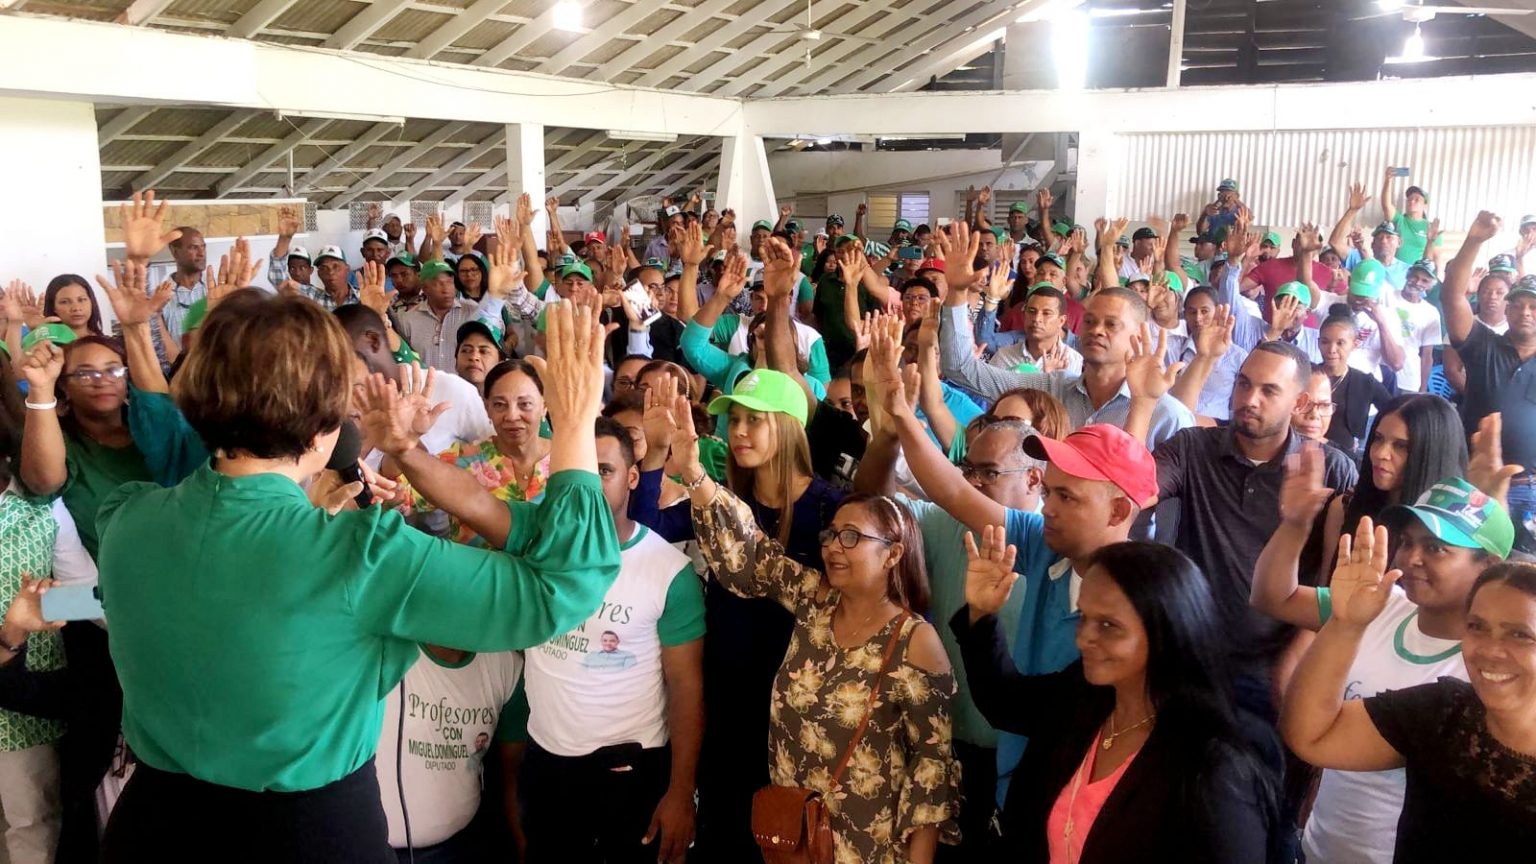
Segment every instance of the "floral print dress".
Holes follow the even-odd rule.
[[[821,791],[832,816],[836,864],[904,864],[912,831],[938,826],[943,842],[958,843],[957,817],[960,805],[960,768],[952,753],[949,702],[956,690],[953,675],[929,672],[905,660],[912,633],[923,622],[917,616],[897,616],[860,646],[843,649],[833,638],[832,619],[840,594],[824,585],[821,572],[796,563],[757,528],[749,506],[722,487],[709,505],[692,507],[701,549],[714,576],[733,594],[774,599],[796,616],[795,630],[775,682],[770,711],[770,778],[775,785]],[[879,688],[868,726],[836,788],[831,777],[868,709],[872,685]],[[876,682],[892,630],[900,620],[901,631],[889,671]]]
[[[467,472],[483,487],[500,500],[510,502],[536,501],[542,497],[549,475],[549,455],[537,462],[530,482],[525,486],[519,482],[513,461],[499,450],[493,437],[475,444],[457,442],[439,454],[438,458]],[[398,478],[401,487],[394,500],[396,509],[405,517],[435,511],[437,507],[413,488],[405,477]],[[450,517],[447,537],[458,543],[480,547],[488,546],[485,541],[457,519]]]

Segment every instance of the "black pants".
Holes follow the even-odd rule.
[[[671,756],[669,747],[645,749],[636,744],[609,746],[582,757],[566,757],[552,754],[530,740],[518,783],[527,842],[527,864],[656,864],[658,843],[642,844],[657,804],[667,790],[670,777]]]
[[[997,779],[997,752],[995,748],[986,748],[955,740],[951,746],[961,766],[961,780],[963,801],[959,816],[961,843],[957,846],[939,845],[936,858],[942,864],[989,864],[997,860],[998,850],[992,823],[995,810]]]
[[[138,764],[111,814],[102,843],[102,861],[108,864],[137,864],[150,861],[295,862],[318,864],[395,864],[395,854],[388,844],[388,831],[374,765],[371,759],[351,775],[317,789],[298,792],[254,792],[222,786]]]

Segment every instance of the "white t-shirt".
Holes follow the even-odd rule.
[[[996,367],[1012,370],[1021,364],[1028,363],[1040,367],[1039,359],[1030,355],[1027,344],[1023,339],[997,350],[987,362]],[[1080,374],[1082,370],[1082,356],[1077,350],[1063,342],[1062,346],[1066,357],[1066,365],[1062,370],[1072,374]]]
[[[1411,302],[1400,298],[1392,310],[1402,325],[1398,337],[1404,351],[1404,364],[1397,376],[1397,386],[1400,391],[1420,392],[1421,366],[1422,348],[1436,346],[1444,344],[1441,316],[1433,305],[1425,301]]]
[[[793,320],[797,353],[802,357],[808,357],[814,344],[822,338],[821,334],[813,328],[797,320]],[[735,355],[743,355],[748,353],[748,336],[753,324],[753,316],[741,316],[738,325],[729,342],[728,351]]]
[[[439,370],[434,376],[433,402],[437,403],[448,402],[450,406],[421,438],[422,447],[434,455],[446,450],[456,442],[474,444],[492,437],[494,431],[478,389],[468,381],[452,373]],[[377,469],[383,457],[382,451],[372,450],[364,459],[372,467]]]
[[[1391,864],[1407,780],[1404,768],[1378,772],[1323,771],[1315,802],[1303,836],[1303,848],[1308,860],[1330,864]],[[1423,635],[1418,626],[1418,609],[1399,588],[1394,588],[1384,610],[1366,629],[1350,671],[1344,695],[1345,700],[1360,700],[1387,690],[1402,689],[1435,681],[1439,676],[1468,680],[1459,642]]]
[[[399,774],[403,779],[406,806],[410,817],[412,846],[418,848],[444,842],[468,825],[479,809],[483,760],[492,757],[492,741],[501,713],[516,689],[524,661],[516,651],[468,655],[460,665],[450,666],[424,649],[401,683],[384,698],[384,723],[375,762],[391,847],[405,848],[406,841],[397,774],[397,745],[403,694],[405,711],[403,747],[399,747]]]
[[[633,536],[621,545],[621,569],[599,607],[578,627],[525,652],[529,739],[556,756],[579,757],[609,745],[636,742],[647,749],[663,746],[669,741],[661,648],[680,645],[704,636],[703,587],[688,557],[645,526],[637,525]]]

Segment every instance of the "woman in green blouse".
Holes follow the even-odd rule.
[[[124,697],[123,732],[140,763],[111,816],[103,843],[105,860],[382,861],[390,853],[373,760],[383,712],[381,700],[400,681],[424,642],[495,652],[534,646],[576,625],[594,611],[619,569],[616,537],[597,477],[593,428],[602,390],[601,331],[588,308],[552,310],[546,383],[555,436],[545,500],[523,546],[503,553],[470,548],[416,532],[398,514],[374,507],[331,515],[310,503],[302,486],[325,467],[349,409],[354,367],[353,345],[334,318],[307,300],[243,289],[220,302],[204,322],[175,383],[175,400],[215,457],[174,489],[129,483],[107,497],[99,513],[101,593]],[[404,434],[419,435],[443,408],[431,406],[431,376],[415,373],[390,400]]]

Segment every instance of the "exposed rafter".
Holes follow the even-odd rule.
[[[326,127],[335,121],[327,119],[311,119],[301,127],[296,129],[284,139],[268,148],[251,160],[243,167],[218,183],[215,188],[217,197],[224,197],[263,171],[274,162],[286,156],[307,140],[317,135]]]
[[[454,157],[432,173],[412,184],[407,190],[391,198],[398,199],[409,199],[429,189],[434,188],[453,175],[469,169],[471,163],[500,148],[505,146],[505,132],[499,129],[472,148]],[[388,176],[380,173],[379,178],[386,181]]]
[[[992,0],[958,19],[930,31],[919,38],[902,46],[899,52],[881,52],[885,55],[866,56],[863,51],[849,58],[847,62],[808,83],[805,88],[814,94],[846,75],[849,68],[864,70],[847,80],[838,82],[831,92],[842,93],[862,90],[881,78],[904,66],[924,61],[922,51],[941,52],[943,46],[951,42],[978,39],[986,33],[987,28],[1001,26],[1010,16],[1017,17],[1025,10],[1041,4],[1042,0],[1026,0],[1022,6],[1015,7],[1002,0]]]
[[[676,157],[678,150],[690,150],[711,139],[701,137],[695,137],[684,140],[680,139],[676,144],[670,145],[647,156],[582,195],[582,199],[595,201],[600,199],[607,191],[620,186],[632,178],[651,171],[655,164],[669,157]],[[576,186],[572,181],[568,181],[555,189],[551,194],[558,197]]]
[[[119,18],[119,22],[134,26],[146,24],[163,12],[175,2],[175,0],[135,0],[123,12]]]
[[[508,185],[509,177],[508,171],[509,163],[504,160],[500,165],[462,186],[442,201],[440,206],[445,209],[452,207],[463,201],[467,200],[475,193],[499,181],[504,185]]]
[[[696,174],[703,175],[696,167],[691,174],[686,166],[700,158],[701,154],[697,152],[689,152],[675,155],[661,167],[647,172],[637,177],[635,182],[624,189],[616,196],[616,200],[625,200],[647,191],[674,188],[687,189],[685,185]],[[679,179],[672,181],[664,179],[677,174]],[[595,189],[593,195],[602,194]]]
[[[136,190],[145,190],[156,185],[204,150],[212,146],[234,131],[254,115],[243,111],[231,111],[228,115],[196,139],[178,148],[175,153],[132,181],[130,186]]]
[[[617,75],[628,70],[653,54],[662,47],[701,25],[705,21],[736,4],[736,0],[708,0],[690,12],[683,14],[605,63],[596,70],[593,77],[603,80],[612,80]]]
[[[354,158],[392,133],[400,133],[401,127],[392,123],[378,123],[361,136],[332,155],[324,161],[295,179],[295,195],[301,194],[301,190],[309,190],[317,187],[319,181],[345,166],[348,161]]]
[[[595,132],[575,148],[548,163],[544,169],[547,178],[565,170],[581,155],[599,147],[607,138],[604,132]],[[626,158],[631,154],[646,147],[646,142],[627,142],[625,146],[614,152],[609,158]],[[574,179],[578,182],[601,172],[596,166],[607,160],[600,160],[595,165],[576,171]],[[509,190],[498,195],[492,202],[498,205],[509,203],[512,197]]]
[[[838,16],[830,27],[823,29],[823,39],[835,42],[813,57],[811,67],[802,69],[799,75],[785,75],[786,79],[807,77],[819,69],[824,69],[841,57],[870,46],[868,42],[837,38],[840,33],[851,33],[860,28],[858,35],[881,39],[883,35],[871,31],[878,28],[886,28],[887,33],[907,29],[910,19],[902,14],[905,10],[891,10],[877,2],[868,2],[851,12]],[[712,95],[738,96],[755,84],[790,64],[804,62],[803,50],[780,51],[772,60],[758,64],[721,88],[711,91]],[[878,14],[879,19],[867,27],[863,23]],[[777,87],[780,92],[788,87],[776,82],[769,87]]]
[[[442,11],[450,13],[447,21],[425,36],[404,55],[408,58],[430,59],[507,5],[508,0],[478,0],[471,7],[460,11],[445,7]]]
[[[226,37],[249,39],[264,29],[298,2],[296,0],[262,0],[240,17],[226,32]]]
[[[742,16],[711,32],[690,51],[683,51],[646,73],[634,83],[638,86],[656,87],[663,84],[670,78],[714,50],[723,50],[743,60],[742,53],[724,47],[731,41],[754,27],[776,27],[771,19],[796,4],[797,0],[767,0],[753,9],[752,16]],[[781,32],[775,35],[781,37],[786,34]]]
[[[533,70],[540,73],[558,75],[571,65],[618,36],[656,12],[667,6],[669,0],[636,0],[618,14],[611,17],[547,59]],[[682,18],[690,17],[685,13]]]
[[[528,23],[519,27],[505,39],[471,62],[473,66],[498,66],[547,34],[554,29],[556,4],[551,4],[549,8]]]
[[[334,49],[349,50],[368,38],[401,11],[410,5],[410,0],[375,0],[350,19],[323,43],[322,47]]]
[[[448,122],[427,136],[416,146],[390,160],[371,173],[371,177],[383,183],[392,174],[418,160],[426,153],[447,141],[463,129],[466,124],[457,122]],[[344,191],[328,200],[326,205],[331,208],[339,208],[344,206],[375,185],[368,177],[361,177]]]
[[[986,37],[990,34],[979,29],[947,43],[935,49],[920,62],[894,71],[891,76],[880,88],[883,92],[902,92],[918,90],[932,79],[943,76],[990,50],[996,43]]]
[[[107,123],[99,125],[98,132],[98,143],[104,145],[122,135],[152,114],[156,108],[140,106],[131,106],[122,110]]]

